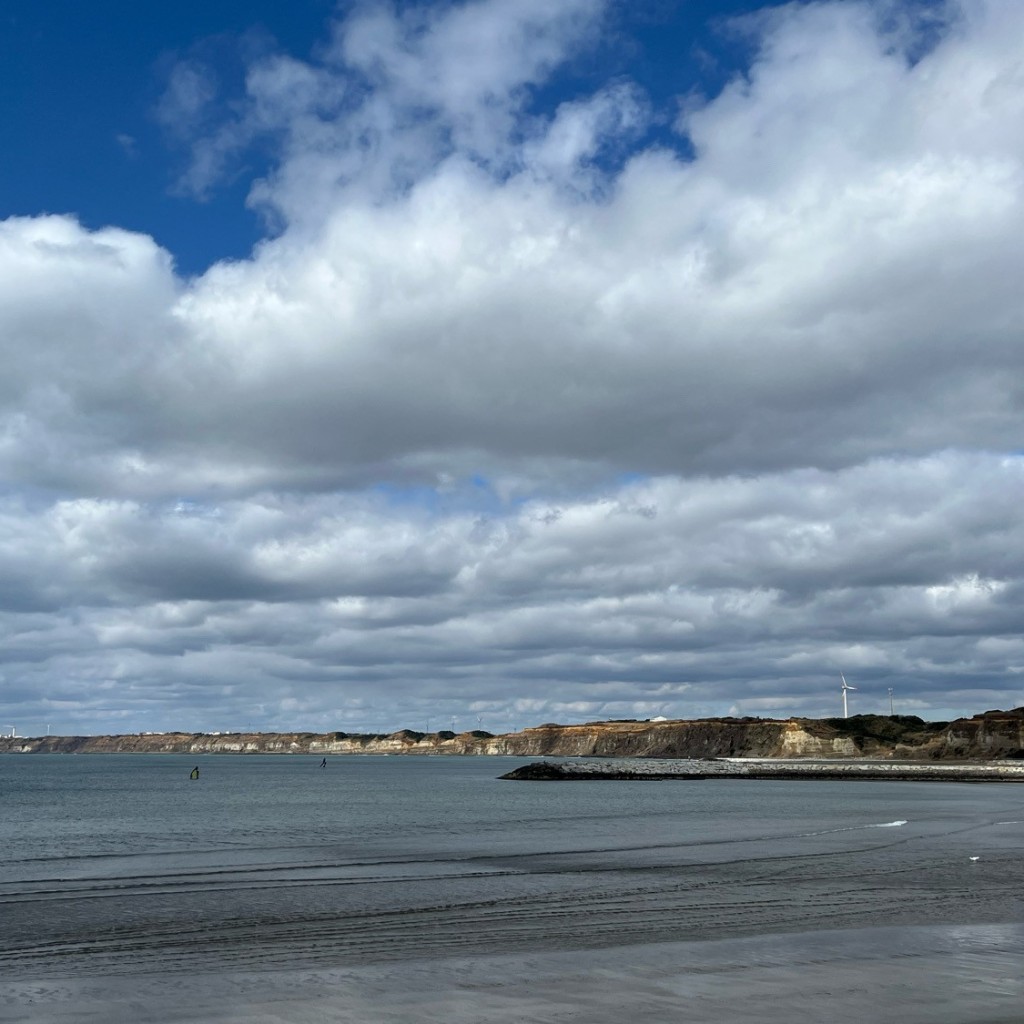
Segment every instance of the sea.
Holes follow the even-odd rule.
[[[1024,785],[990,783],[741,780],[512,782],[497,777],[524,762],[522,758],[383,756],[321,758],[301,755],[39,755],[0,755],[0,1022],[279,1024],[435,1024],[662,1024],[898,1021],[902,1024],[1020,1024],[1024,1019]]]

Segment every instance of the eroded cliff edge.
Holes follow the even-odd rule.
[[[687,758],[730,757],[788,758],[875,758],[955,760],[1024,758],[1024,707],[1006,711],[991,711],[951,722],[926,722],[914,716],[855,716],[848,719],[787,719],[719,718],[694,720],[593,722],[579,725],[548,724],[498,736],[481,731],[425,733],[403,730],[391,734],[303,733],[235,733],[229,734],[155,733],[100,736],[0,737],[0,753],[218,753],[409,754]]]

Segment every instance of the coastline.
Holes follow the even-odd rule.
[[[615,759],[562,762],[541,761],[528,764],[498,777],[508,781],[698,781],[722,779],[772,780],[993,782],[1024,783],[1024,764],[1018,761],[1001,761],[946,763],[941,764],[904,761],[746,758],[720,758],[703,760]]]
[[[550,723],[496,735],[483,730],[423,732],[406,728],[391,733],[303,732],[269,733],[247,732],[156,732],[87,736],[0,737],[0,754],[176,753],[183,754],[291,754],[316,756],[382,754],[505,756],[528,758],[578,758],[683,760],[780,759],[799,761],[876,761],[962,764],[1003,761],[1024,763],[1024,711],[1023,707],[1007,711],[991,711],[951,722],[926,722],[913,716],[858,715],[847,719],[790,719],[718,718],[687,720],[613,720],[564,725]]]

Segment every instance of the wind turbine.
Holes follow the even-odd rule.
[[[843,707],[843,715],[844,719],[848,717],[847,692],[851,690],[856,690],[857,688],[851,686],[847,683],[843,674],[841,672],[841,678],[842,684],[841,688]]]

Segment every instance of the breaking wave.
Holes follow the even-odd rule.
[[[797,838],[834,834],[874,828],[884,828],[901,827],[909,822],[905,819],[900,819],[895,821],[880,823],[871,823],[858,825],[854,825],[805,833],[801,833]]]

